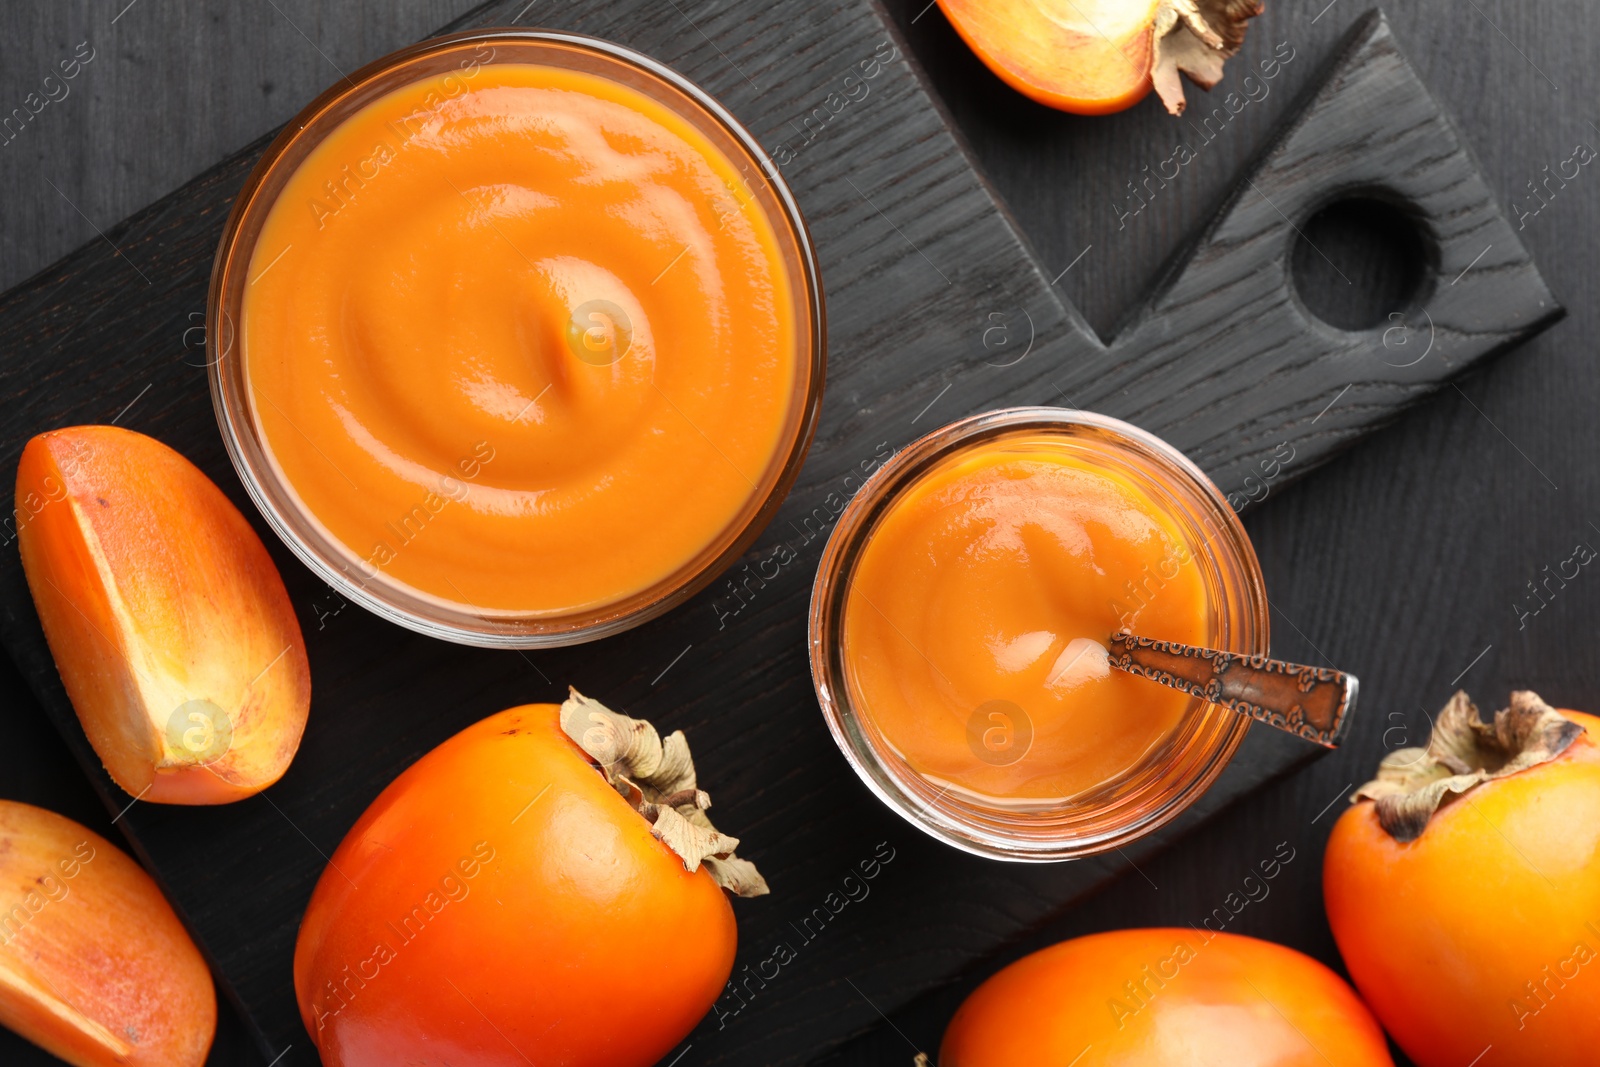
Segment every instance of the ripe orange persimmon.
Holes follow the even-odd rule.
[[[731,972],[736,942],[735,918],[719,882],[747,896],[766,891],[753,867],[730,854],[737,842],[711,829],[681,732],[661,741],[649,724],[619,716],[576,694],[564,704],[516,707],[485,719],[436,747],[391,783],[350,830],[318,884],[300,928],[293,979],[304,1022],[328,1067],[448,1067],[647,1067],[669,1052],[708,1011]]]
[[[19,462],[16,495],[21,560],[43,628],[69,698],[95,751],[121,789],[148,802],[179,804],[224,803],[252,795],[281,778],[297,750],[309,710],[310,680],[303,636],[279,573],[253,528],[215,485],[182,455],[150,437],[113,426],[83,426],[40,434],[28,443]]]
[[[1003,80],[1038,102],[1069,112],[1093,115],[1124,110],[1156,88],[1171,114],[1180,114],[1185,106],[1180,70],[1208,90],[1221,78],[1224,61],[1239,51],[1247,20],[1262,12],[1261,0],[938,0],[943,11],[974,52]]]
[[[77,1067],[198,1067],[205,1062],[215,1031],[216,1003],[211,977],[202,957],[151,878],[131,859],[100,836],[69,819],[26,804],[0,800],[0,1023]]]
[[[1483,723],[1465,694],[1458,692],[1437,720],[1428,748],[1394,751],[1334,827],[1325,856],[1324,891],[1330,924],[1351,976],[1390,1034],[1420,1067],[1574,1067],[1600,1062],[1600,744],[1600,718],[1548,707],[1533,693],[1517,692],[1492,725]]]
[[[963,1002],[945,1033],[938,1060],[940,1067],[1037,1067],[1042,1064],[1112,1067],[1137,1064],[1179,1067],[1393,1067],[1383,1035],[1370,1013],[1344,981],[1321,963],[1285,947],[1247,937],[1192,928],[1123,930],[1076,938],[1026,956],[989,978]]]

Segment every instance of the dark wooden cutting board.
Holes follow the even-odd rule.
[[[817,713],[805,656],[805,601],[822,542],[858,464],[962,414],[1017,403],[1075,404],[1127,418],[1176,442],[1243,503],[1260,484],[1293,480],[1469,366],[1551,322],[1560,312],[1445,117],[1414,76],[1380,19],[1365,20],[1278,139],[1110,346],[1101,342],[1056,291],[960,147],[885,17],[870,1],[550,4],[490,3],[452,28],[534,21],[618,40],[667,61],[720,97],[783,164],[817,243],[829,302],[830,383],[816,442],[792,496],[735,576],[789,544],[798,557],[735,601],[722,581],[668,618],[591,646],[529,654],[456,648],[385,625],[323,587],[259,524],[301,614],[316,683],[312,720],[294,768],[266,795],[220,809],[129,808],[118,823],[167,890],[278,1064],[315,1063],[294,1006],[288,966],[299,916],[328,855],[360,812],[399,770],[463,726],[510,704],[560,698],[568,682],[632,713],[689,733],[724,827],[773,882],[773,896],[741,905],[740,985],[690,1039],[690,1063],[799,1063],[819,1053],[1047,918],[1222,806],[1313,753],[1292,739],[1254,730],[1222,781],[1176,825],[1127,853],[1068,865],[1020,868],[966,857],[925,838],[879,806],[845,767]],[[253,517],[217,433],[202,368],[204,292],[223,219],[263,140],[0,299],[0,470],[11,471],[28,436],[59,425],[117,420],[183,450]],[[1352,334],[1314,321],[1294,292],[1287,268],[1299,225],[1320,205],[1349,193],[1378,194],[1406,208],[1426,238],[1428,275],[1402,322]],[[9,528],[0,535],[0,635],[114,811],[129,803],[100,769],[63,694],[26,592]],[[881,863],[868,896],[798,930],[862,861]],[[1197,95],[1186,138],[1229,120],[1226,101]],[[747,978],[782,942],[795,954],[774,979]]]

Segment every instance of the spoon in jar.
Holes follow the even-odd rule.
[[[1108,648],[1108,666],[1184,692],[1330,748],[1336,748],[1357,696],[1359,680],[1353,675],[1333,669],[1299,665],[1263,656],[1234,653],[1140,637],[1125,631],[1112,636]]]

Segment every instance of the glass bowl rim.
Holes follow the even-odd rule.
[[[889,767],[855,723],[860,717],[851,704],[846,679],[836,665],[842,643],[842,609],[846,567],[852,566],[883,507],[939,461],[988,431],[1011,432],[1039,429],[1086,427],[1113,435],[1167,465],[1168,473],[1179,474],[1216,515],[1242,579],[1242,595],[1255,651],[1265,654],[1269,648],[1270,614],[1263,573],[1248,534],[1219,487],[1195,463],[1167,441],[1123,420],[1089,411],[1046,406],[1020,406],[985,411],[962,418],[930,431],[899,450],[861,486],[839,517],[823,551],[813,585],[808,622],[809,654],[816,697],[830,733],[854,773],[880,801],[922,832],[967,853],[1011,862],[1043,863],[1077,859],[1117,849],[1154,832],[1185,811],[1206,792],[1229,763],[1252,725],[1248,717],[1234,714],[1218,741],[1207,746],[1204,764],[1167,795],[1160,807],[1110,834],[1088,840],[1067,838],[1042,844],[999,833],[923,803],[903,783],[913,772]]]
[[[267,145],[232,202],[213,261],[207,294],[206,327],[207,373],[214,412],[230,461],[256,508],[291,552],[323,582],[378,616],[416,632],[460,644],[494,648],[560,647],[592,641],[639,626],[672,610],[714,582],[760,536],[794,485],[816,432],[825,387],[827,356],[826,300],[815,245],[800,207],[781,171],[752,134],[711,94],[670,66],[627,46],[581,33],[540,29],[484,28],[441,35],[395,50],[338,79],[298,112]],[[246,453],[245,440],[265,456],[265,447],[249,412],[246,386],[233,387],[221,366],[239,342],[229,303],[230,268],[246,270],[257,241],[240,242],[242,229],[256,211],[264,218],[278,198],[258,205],[261,190],[292,148],[309,136],[318,144],[344,121],[313,128],[329,111],[388,72],[467,45],[498,42],[559,45],[625,64],[682,95],[712,120],[758,171],[778,211],[762,209],[777,233],[787,271],[797,261],[795,305],[804,303],[806,313],[796,325],[810,332],[809,352],[796,350],[796,384],[806,376],[792,437],[773,456],[782,461],[766,495],[719,552],[706,558],[694,557],[666,579],[626,599],[571,614],[579,622],[567,628],[515,632],[504,628],[519,622],[550,625],[568,616],[495,613],[482,630],[397,604],[381,586],[373,588],[322,555],[310,542],[325,540],[353,555],[338,539],[318,533],[307,510],[277,505],[265,485],[293,488],[264,462],[258,464]],[[632,600],[636,605],[620,612],[615,608]],[[670,101],[658,101],[680,114]]]

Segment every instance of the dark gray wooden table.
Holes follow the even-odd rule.
[[[1528,189],[1583,145],[1600,147],[1599,77],[1587,61],[1600,37],[1600,10],[1581,0],[1518,6],[1505,0],[1419,0],[1387,11],[1421,77],[1450,110],[1569,317],[1519,351],[1442,394],[1291,489],[1276,490],[1247,520],[1272,590],[1277,655],[1352,669],[1363,679],[1364,717],[1344,750],[1241,804],[1040,934],[1035,942],[1125,926],[1195,922],[1231,893],[1254,863],[1286,840],[1296,851],[1270,897],[1242,911],[1229,928],[1286,943],[1339,966],[1320,906],[1320,852],[1343,795],[1388,749],[1420,741],[1430,713],[1459,685],[1493,706],[1513,687],[1532,687],[1556,704],[1600,709],[1600,577],[1581,575],[1541,603],[1527,587],[1584,543],[1600,546],[1600,466],[1595,463],[1600,381],[1592,365],[1600,318],[1593,301],[1600,178],[1592,165],[1544,201]],[[473,0],[255,0],[198,5],[162,0],[14,0],[0,10],[0,116],[23,104],[61,60],[93,54],[0,154],[0,290],[22,280],[286,119],[337,74],[417,38],[474,6]],[[1285,41],[1297,55],[1266,97],[1252,102],[1144,211],[1128,216],[1125,184],[1170,155],[1181,133],[1152,99],[1119,116],[1088,120],[1044,110],[1007,90],[969,55],[928,0],[891,0],[888,5],[941,99],[1045,263],[1066,269],[1058,284],[1099,332],[1109,335],[1169,258],[1203,224],[1364,4],[1359,0],[1277,3],[1255,24],[1236,72]],[[0,662],[0,795],[50,806],[114,836],[114,828],[8,662]],[[1397,249],[1358,214],[1308,234],[1345,277],[1314,256],[1302,257],[1304,294],[1334,319],[1382,318],[1396,279]],[[828,1063],[907,1062],[915,1047],[933,1052],[944,1020],[968,988],[1031,941],[945,990],[924,996]],[[235,1019],[224,1018],[213,1063],[261,1064]],[[9,1034],[0,1033],[0,1063],[54,1062]],[[841,976],[839,997],[857,996]]]

